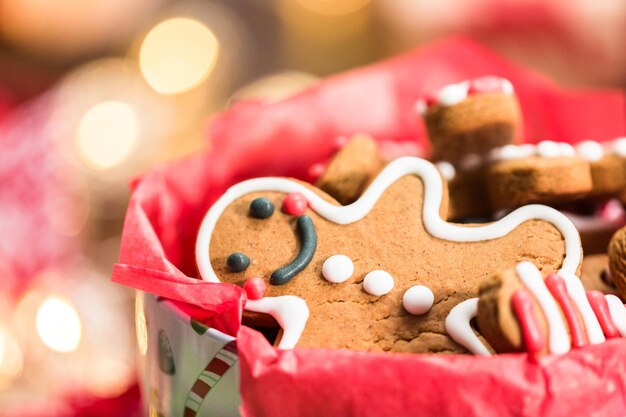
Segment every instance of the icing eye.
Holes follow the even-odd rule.
[[[250,205],[250,215],[255,218],[264,219],[269,217],[273,214],[274,210],[274,205],[269,199],[260,197],[253,200]]]
[[[245,254],[238,252],[234,252],[228,256],[227,261],[227,265],[228,269],[232,272],[240,272],[244,271],[248,268],[250,264],[250,260]]]

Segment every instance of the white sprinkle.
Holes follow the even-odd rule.
[[[561,152],[559,144],[553,141],[542,141],[537,145],[536,150],[537,154],[542,157],[551,158],[557,157],[561,156]]]
[[[452,84],[444,87],[438,92],[437,99],[440,104],[446,106],[451,106],[459,103],[463,101],[467,96],[468,87],[467,83],[460,83],[456,84]]]
[[[417,315],[421,315],[426,313],[431,309],[434,302],[434,295],[431,289],[423,285],[411,286],[404,294],[402,302],[404,307],[410,314]]]
[[[626,157],[626,137],[621,137],[613,141],[612,145],[612,149],[614,153],[621,157]]]
[[[449,181],[453,180],[456,174],[456,170],[452,164],[446,161],[442,161],[435,164],[438,169],[441,173],[444,178]]]
[[[379,296],[384,295],[388,293],[393,289],[394,285],[394,280],[392,276],[385,271],[381,270],[375,270],[368,273],[365,277],[363,283],[363,287],[366,292],[372,295]]]
[[[349,279],[352,275],[354,271],[354,267],[353,263],[349,257],[341,254],[330,256],[324,263],[322,269],[322,276],[328,281],[332,283],[341,283]]]
[[[576,149],[579,156],[588,161],[593,162],[600,160],[604,155],[604,150],[601,144],[596,141],[586,140],[576,145]]]

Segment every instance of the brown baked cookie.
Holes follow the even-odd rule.
[[[560,354],[583,345],[601,343],[607,338],[625,336],[626,310],[620,300],[612,295],[606,296],[597,290],[585,291],[578,277],[572,274],[543,274],[532,263],[524,262],[511,269],[496,274],[482,284],[480,291],[477,321],[480,332],[497,352],[520,352],[524,351],[534,354]]]
[[[382,167],[382,162],[379,156],[377,144],[371,137],[364,135],[355,135],[333,158],[326,170],[314,184],[342,204],[346,205],[356,200],[361,194],[365,187]]]
[[[510,82],[504,79],[492,76],[488,76],[445,86],[437,93],[417,103],[417,109],[424,118],[429,138],[433,146],[433,160],[447,161],[456,165],[470,154],[486,156],[492,148],[516,142],[520,135],[521,125],[521,115],[518,102]]]
[[[610,275],[619,293],[623,299],[626,298],[626,226],[617,231],[611,240],[608,249]]]
[[[449,201],[449,220],[461,220],[471,218],[486,218],[490,217],[491,213],[487,191],[485,185],[485,168],[482,166],[467,170],[457,170],[450,164],[446,162],[440,162],[435,164],[448,181]]]
[[[491,206],[493,210],[512,208],[531,203],[545,203],[552,204],[575,199],[589,194],[593,187],[589,162],[575,155],[573,147],[568,144],[545,141],[535,145],[511,145],[498,149],[492,153],[492,161],[487,170],[487,185]]]
[[[621,202],[617,199],[612,199],[604,201],[594,201],[593,199],[585,202],[574,202],[563,208],[562,212],[574,223],[580,234],[584,252],[586,255],[599,254],[606,254],[609,243],[615,232],[626,224],[626,212]]]
[[[589,291],[592,290],[601,292],[604,294],[610,294],[619,296],[609,270],[609,258],[607,254],[597,254],[593,255],[585,255],[583,261],[581,279],[584,288]]]
[[[547,273],[562,267],[574,273],[579,267],[581,256],[578,235],[572,224],[561,214],[547,207],[521,209],[496,223],[485,226],[452,224],[444,221],[447,209],[444,183],[435,166],[420,158],[406,157],[393,161],[385,167],[360,198],[350,206],[341,207],[320,190],[289,179],[255,179],[233,186],[208,212],[200,229],[196,252],[199,269],[204,280],[232,283],[250,290],[246,310],[271,315],[284,330],[278,347],[321,347],[379,351],[414,352],[488,352],[469,325],[475,313],[479,285],[487,277],[527,259]]]
[[[590,197],[603,197],[615,195],[626,189],[626,148],[626,143],[623,143],[618,140],[603,144],[595,141],[588,140],[576,144],[576,151],[579,156],[590,163],[593,188]]]

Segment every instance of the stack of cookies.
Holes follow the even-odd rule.
[[[195,254],[202,279],[243,286],[247,295],[243,322],[265,333],[279,348],[308,347],[343,348],[370,351],[492,354],[498,352],[526,351],[535,354],[558,354],[611,338],[626,336],[626,310],[620,296],[626,296],[626,230],[617,232],[626,220],[621,200],[626,186],[626,138],[602,144],[588,140],[576,146],[547,140],[534,145],[521,144],[522,116],[512,84],[498,77],[483,77],[447,86],[415,104],[424,119],[432,146],[431,161],[407,155],[390,161],[381,158],[376,140],[362,134],[354,137],[326,164],[315,184],[278,177],[252,179],[233,186],[209,209],[199,231]]]

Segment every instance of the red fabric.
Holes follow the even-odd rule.
[[[540,358],[538,363],[530,361],[526,355],[499,355],[494,357],[392,354],[373,353],[365,354],[346,350],[300,349],[280,351],[270,346],[260,334],[243,327],[238,339],[243,403],[242,411],[245,417],[320,416],[398,417],[403,416],[437,417],[450,416],[568,416],[623,416],[626,412],[626,341],[615,340],[573,351],[566,355]]]
[[[194,259],[194,242],[201,219],[212,203],[231,185],[245,178],[267,175],[307,177],[310,165],[325,161],[335,148],[337,136],[363,132],[373,135],[393,154],[392,142],[408,141],[412,153],[426,149],[424,127],[412,108],[416,100],[444,84],[491,73],[510,79],[518,91],[526,124],[526,136],[529,141],[551,139],[575,142],[587,138],[606,140],[626,133],[624,95],[615,91],[569,91],[536,74],[516,66],[464,38],[445,41],[378,64],[333,77],[296,96],[278,103],[242,102],[212,119],[207,128],[213,151],[150,172],[135,183],[122,238],[120,261],[113,273],[113,281],[176,300],[193,318],[234,335],[239,327],[245,295],[242,289],[230,285],[205,283],[188,278],[197,276]],[[588,415],[597,408],[607,411],[603,415],[626,412],[624,374],[626,341],[620,340],[531,364],[521,354],[482,359],[478,357],[366,354],[340,351],[314,350],[276,351],[254,333],[245,329],[241,332],[242,388],[245,414],[249,417],[293,415],[536,415]]]

